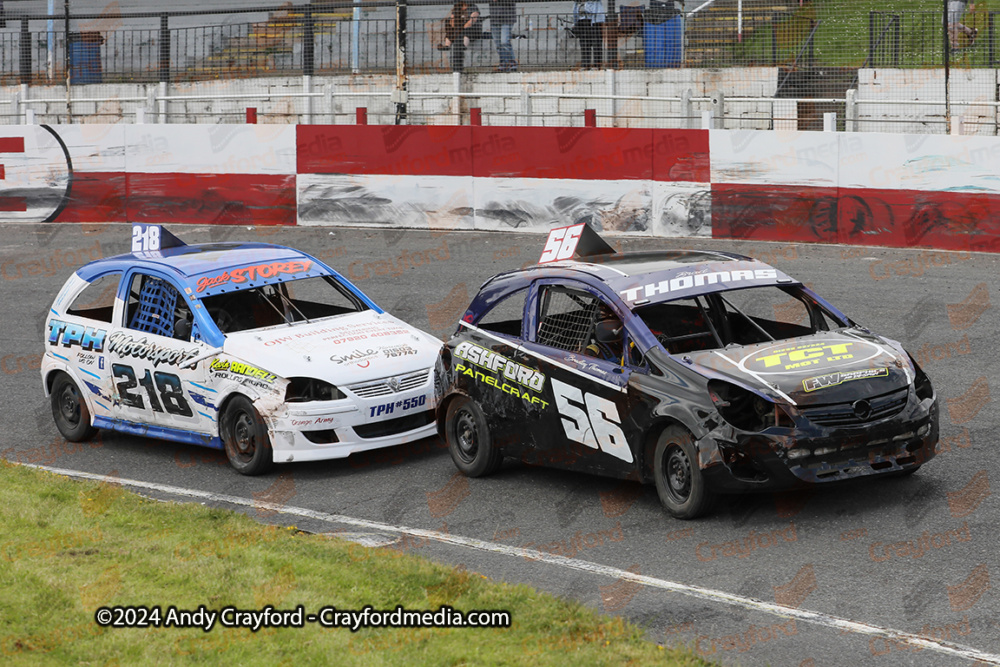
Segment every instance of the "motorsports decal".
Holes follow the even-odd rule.
[[[63,346],[68,348],[74,345],[80,346],[85,351],[102,352],[107,334],[106,330],[67,322],[53,318],[48,322],[49,334],[48,341],[50,345],[56,345],[61,342]]]
[[[532,394],[526,389],[541,392],[545,383],[545,377],[542,373],[518,363],[504,356],[467,341],[457,346],[453,354],[459,358],[498,374],[500,378],[487,375],[463,364],[456,364],[456,371],[495,387],[506,393],[519,397],[531,403],[541,404],[543,410],[548,407],[548,402]],[[502,380],[508,380],[528,388],[523,389]]]
[[[770,282],[777,279],[777,270],[772,268],[748,270],[719,271],[682,275],[655,283],[623,290],[619,292],[626,301],[633,302],[641,298],[649,299],[655,296],[675,293],[715,284],[726,285],[737,282],[748,281],[765,281]]]
[[[884,368],[867,369],[845,372],[838,372],[814,377],[803,380],[803,387],[804,391],[809,392],[828,387],[839,385],[849,381],[879,377],[886,377],[888,374],[888,368]]]
[[[214,359],[210,366],[210,371],[214,374],[229,374],[257,380],[270,384],[276,379],[276,375],[260,368],[241,362],[219,359]]]
[[[162,363],[171,366],[182,366],[188,361],[198,356],[201,352],[201,348],[178,349],[162,346],[148,341],[145,336],[138,340],[134,339],[131,335],[121,332],[114,332],[108,339],[108,352],[120,357],[131,357],[150,361],[155,367]]]
[[[308,272],[313,262],[306,260],[301,261],[277,262],[233,269],[214,276],[206,276],[198,279],[196,292],[200,293],[205,290],[223,284],[229,283],[238,284],[259,279],[276,277],[282,274],[292,274]]]
[[[882,348],[872,343],[860,340],[831,339],[788,345],[776,344],[746,356],[738,364],[739,368],[745,372],[761,375],[818,371],[835,368],[839,366],[862,363],[883,353]]]

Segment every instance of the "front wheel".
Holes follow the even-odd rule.
[[[459,396],[449,404],[446,415],[445,434],[451,456],[455,464],[461,472],[470,477],[478,477],[492,474],[498,470],[502,462],[502,453],[494,447],[484,414],[476,402],[464,396]]]
[[[92,426],[90,414],[86,402],[74,380],[64,372],[59,372],[54,381],[50,395],[50,400],[53,417],[57,428],[60,433],[67,441],[76,442],[87,440],[96,435],[97,429]]]
[[[221,421],[220,433],[230,464],[240,473],[246,475],[259,475],[270,469],[273,464],[273,454],[265,424],[249,399],[243,396],[235,396],[227,406]]]
[[[707,487],[699,466],[697,453],[691,434],[681,427],[673,426],[664,430],[657,443],[654,456],[654,480],[661,503],[672,516],[679,519],[694,519],[704,514],[711,507],[712,495]]]

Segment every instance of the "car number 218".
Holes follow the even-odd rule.
[[[116,385],[123,404],[139,409],[145,409],[144,401],[141,393],[129,391],[139,386],[144,389],[148,397],[151,409],[155,412],[166,412],[170,414],[191,417],[193,413],[183,393],[178,375],[156,371],[152,376],[147,368],[143,377],[138,379],[132,367],[124,364],[112,364],[112,371],[115,378],[124,378]]]

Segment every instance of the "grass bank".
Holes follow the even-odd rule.
[[[690,652],[663,648],[643,640],[641,628],[523,586],[494,583],[482,576],[388,549],[372,549],[332,538],[261,524],[239,513],[191,504],[160,503],[113,486],[72,480],[0,461],[0,658],[6,664],[133,664],[194,662],[212,664],[452,664],[626,664],[709,665]],[[333,606],[338,610],[385,609],[437,610],[445,605],[460,611],[509,610],[512,621],[510,628],[365,628],[357,631],[307,622],[303,628],[265,627],[258,629],[224,627],[220,618],[211,629],[164,627],[122,628],[99,626],[94,613],[106,606],[160,606],[162,625],[172,604],[179,610],[264,609],[295,610],[300,604],[308,615]]]

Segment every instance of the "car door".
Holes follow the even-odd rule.
[[[151,270],[133,270],[127,274],[123,288],[124,307],[107,342],[108,362],[114,394],[114,416],[121,421],[165,430],[157,435],[170,436],[170,431],[213,433],[216,416],[212,396],[216,392],[206,383],[208,361],[200,361],[191,369],[190,362],[203,354],[206,348],[190,341],[193,317],[189,302],[171,279]]]
[[[523,341],[523,319],[528,287],[524,286],[501,297],[474,323],[463,326],[460,338],[453,346],[455,360],[454,367],[457,388],[477,402],[486,416],[495,447],[501,448],[505,455],[515,457],[534,443],[533,436],[548,402],[542,395],[544,388],[541,377],[524,363],[527,359],[520,348]]]
[[[646,372],[632,342],[626,326],[621,322],[629,317],[597,289],[584,283],[562,279],[540,280],[533,285],[526,311],[526,340],[521,347],[529,363],[547,378],[546,397],[552,404],[539,427],[542,432],[535,438],[539,463],[624,477],[633,475],[640,458],[638,454],[650,404],[629,381],[632,374]],[[617,319],[620,340],[612,345],[601,345],[595,338],[596,325],[602,315],[608,322]]]

